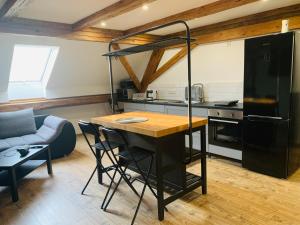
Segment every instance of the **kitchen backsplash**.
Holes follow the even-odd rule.
[[[205,101],[212,101],[233,100],[238,100],[241,102],[243,99],[243,82],[216,82],[212,83],[204,83],[204,89]],[[154,89],[158,91],[159,98],[162,99],[167,99],[184,100],[185,94],[185,86],[177,86],[173,84],[171,85],[166,85],[162,86],[162,85],[158,86],[150,85],[148,89]]]

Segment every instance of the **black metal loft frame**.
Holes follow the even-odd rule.
[[[143,34],[157,30],[167,27],[172,26],[177,24],[181,24],[185,26],[186,32],[186,38],[185,40],[187,48],[187,56],[188,84],[188,111],[189,133],[189,159],[184,163],[188,164],[192,161],[193,141],[192,132],[193,134],[192,123],[192,117],[191,94],[191,36],[190,29],[188,25],[185,21],[179,20],[177,21],[171,22],[166,24],[154,27],[138,32],[137,32],[113,39],[109,44],[108,51],[109,49],[109,53],[105,54],[104,57],[108,55],[109,63],[110,84],[111,86],[111,97],[112,105],[111,103],[112,111],[114,114],[115,112],[115,106],[113,81],[112,60],[113,59],[110,58],[120,56],[117,54],[114,55],[112,51],[111,52],[112,46],[112,45],[117,43],[122,40],[138,35]],[[149,51],[149,43],[145,49],[145,51]],[[128,54],[132,54],[133,52],[129,53]],[[138,52],[142,52],[141,50]],[[141,49],[143,46],[142,44]]]

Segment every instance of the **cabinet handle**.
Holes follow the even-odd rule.
[[[284,118],[280,117],[273,117],[267,116],[253,115],[248,115],[248,118],[251,119],[251,118],[256,119],[254,118],[262,119],[266,119],[277,120],[281,120]]]

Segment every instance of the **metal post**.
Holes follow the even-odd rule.
[[[187,24],[185,23],[186,28],[187,46],[187,54],[188,72],[188,111],[189,129],[189,151],[190,155],[189,160],[187,163],[190,163],[192,160],[192,151],[193,145],[192,126],[192,115],[191,90],[191,53],[190,34],[190,30]]]
[[[113,115],[115,113],[115,109],[114,94],[113,78],[112,64],[111,57],[111,56],[108,57],[109,63],[109,73],[110,77],[111,93],[111,107]],[[110,42],[109,47],[109,53],[111,50],[111,45],[112,45]]]

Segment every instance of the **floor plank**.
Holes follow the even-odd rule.
[[[208,192],[206,196],[201,195],[201,190],[199,189],[176,201],[168,206],[168,210],[162,223],[157,220],[156,202],[148,189],[146,193],[135,224],[153,225],[158,224],[171,225],[169,224],[180,225],[184,224],[193,225],[273,225],[296,225],[300,224],[300,170],[299,170],[287,180],[278,179],[251,172],[242,168],[238,164],[218,159],[208,159]],[[85,196],[80,195],[82,189],[95,164],[93,159],[83,139],[79,136],[76,149],[69,157],[53,161],[54,177],[49,177],[45,166],[35,171],[20,183],[19,188],[20,201],[12,204],[8,188],[0,188],[0,225],[96,225],[129,224],[133,215],[137,201],[136,196],[129,190],[125,184],[121,185],[119,190],[112,201],[107,213],[99,209],[107,187],[98,185],[96,178],[92,180]],[[200,164],[194,164],[188,170],[193,173],[200,174]],[[105,178],[105,184],[109,180]]]

